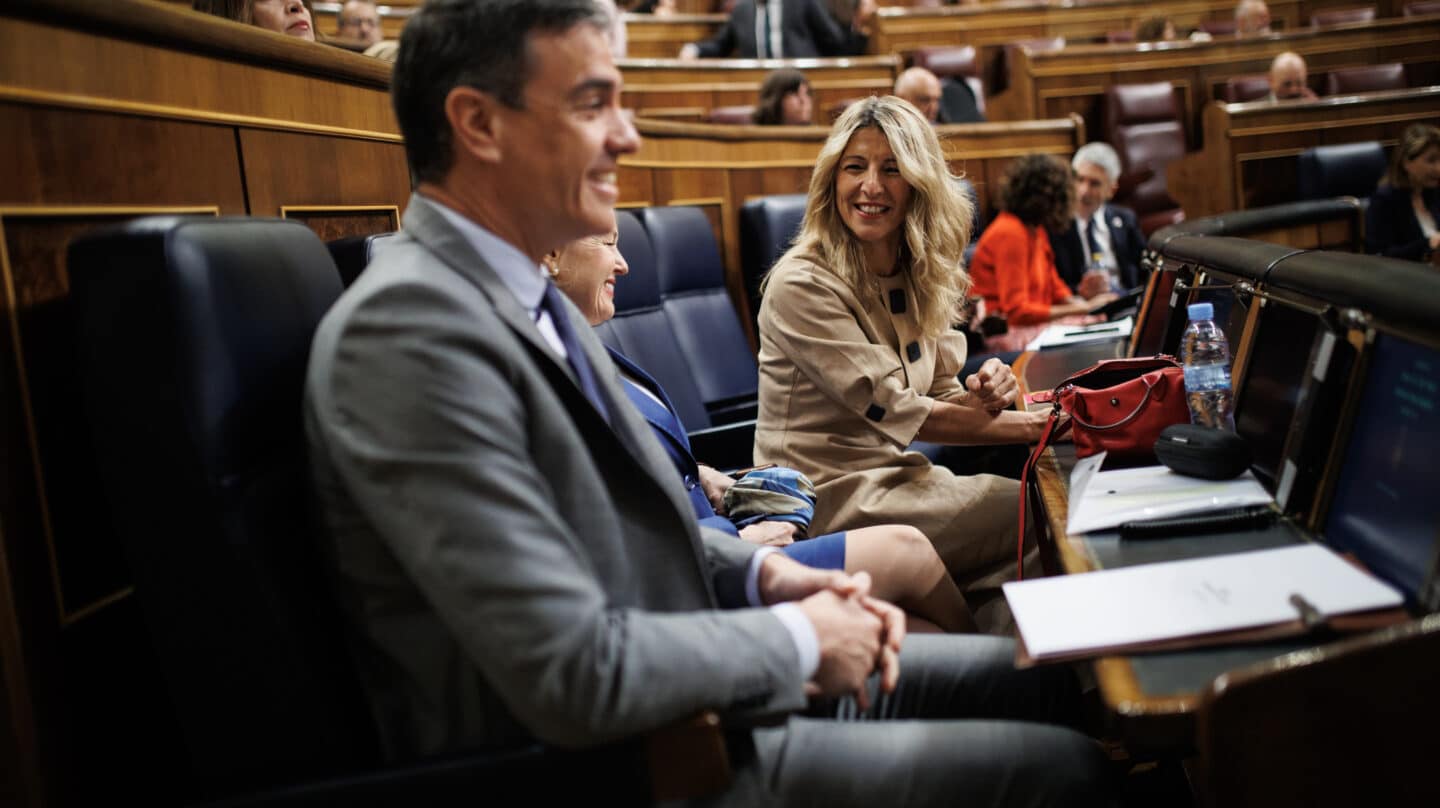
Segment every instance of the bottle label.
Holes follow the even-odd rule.
[[[1187,392],[1196,392],[1220,389],[1229,389],[1231,385],[1230,370],[1227,364],[1221,363],[1184,367],[1184,381]]]

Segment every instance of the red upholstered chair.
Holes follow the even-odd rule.
[[[975,77],[979,76],[976,50],[972,45],[961,46],[936,46],[919,48],[912,53],[910,59],[913,66],[924,67],[940,78],[953,77]]]
[[[1117,194],[1117,202],[1132,208],[1139,217],[1142,230],[1147,234],[1183,215],[1177,202],[1167,192],[1164,165],[1185,155],[1186,139],[1171,83],[1165,82],[1147,84],[1114,85],[1106,90],[1105,108],[1107,141],[1118,151],[1122,164],[1121,194]]]
[[[1263,74],[1230,77],[1226,82],[1222,91],[1223,100],[1227,103],[1238,103],[1265,98],[1270,92],[1270,86],[1268,76]]]
[[[1435,14],[1440,14],[1440,0],[1419,0],[1416,2],[1407,3],[1403,8],[1403,16],[1407,17],[1420,16]]]
[[[1233,35],[1236,31],[1237,27],[1236,22],[1232,19],[1218,19],[1216,20],[1207,20],[1201,21],[1198,25],[1199,30],[1203,31],[1213,36],[1211,37]]]
[[[1399,62],[1350,68],[1337,69],[1329,73],[1326,82],[1326,95],[1336,95],[1381,90],[1404,89],[1408,86],[1403,65]]]
[[[708,123],[738,125],[743,125],[752,123],[755,105],[737,105],[712,108],[703,120]]]
[[[1351,23],[1372,22],[1376,17],[1376,9],[1374,5],[1368,6],[1329,10],[1317,12],[1311,16],[1311,26],[1320,27]]]

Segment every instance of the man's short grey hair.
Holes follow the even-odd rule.
[[[1081,147],[1075,154],[1072,160],[1072,165],[1078,172],[1081,162],[1088,162],[1097,166],[1104,172],[1112,183],[1117,182],[1121,172],[1121,167],[1119,157],[1115,150],[1107,143],[1097,141],[1089,143]]]

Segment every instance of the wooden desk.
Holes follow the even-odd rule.
[[[752,321],[740,266],[739,210],[750,197],[806,192],[817,154],[829,133],[828,127],[769,127],[696,124],[637,118],[636,125],[644,139],[638,153],[620,159],[621,207],[686,204],[699,206],[708,213],[723,255],[729,291],[747,332]],[[1077,118],[1050,121],[944,125],[937,128],[950,165],[975,185],[982,210],[989,212],[1003,172],[1011,160],[1027,153],[1050,153],[1066,159],[1085,141],[1085,132]]]
[[[922,47],[949,45],[974,45],[988,93],[997,93],[1004,86],[1002,52],[1008,44],[1028,39],[1062,37],[1075,42],[1103,42],[1108,31],[1131,30],[1137,21],[1158,12],[1155,3],[1142,0],[1098,0],[1081,4],[1054,0],[1001,0],[973,5],[926,8],[882,8],[877,13],[875,34],[871,38],[867,50],[874,54],[908,54]],[[1181,30],[1197,28],[1201,21],[1232,19],[1235,5],[1231,0],[1167,0],[1162,10]],[[1305,18],[1302,0],[1277,0],[1268,4],[1275,25],[1289,29],[1297,28]]]
[[[1290,201],[1296,197],[1297,156],[1304,150],[1322,145],[1377,140],[1388,148],[1394,145],[1405,128],[1416,122],[1440,123],[1440,86],[1404,91],[1386,91],[1320,99],[1312,102],[1223,104],[1215,101],[1204,110],[1204,148],[1166,166],[1167,188],[1192,218]]]
[[[711,38],[725,22],[727,15],[699,12],[657,17],[649,14],[624,14],[628,57],[634,59],[670,59],[675,58],[684,44]]]
[[[831,105],[842,100],[890,92],[900,68],[899,58],[890,55],[846,58],[800,59],[711,59],[684,61],[676,59],[621,59],[618,64],[625,79],[621,104],[645,118],[697,122],[713,107],[755,104],[761,85],[768,74],[781,66],[802,69],[810,83],[815,103],[816,123],[828,124],[824,111]]]
[[[1193,744],[1195,712],[1205,687],[1226,671],[1314,645],[1304,640],[1101,658],[1093,663],[1101,695],[1121,736],[1134,753],[1186,754]],[[1303,540],[1298,529],[1288,527],[1270,532],[1209,535],[1203,537],[1121,542],[1114,531],[1072,537],[1064,530],[1068,508],[1068,478],[1075,461],[1073,445],[1064,442],[1046,451],[1036,468],[1034,488],[1028,493],[1042,540],[1053,546],[1064,574],[1072,574],[1148,563],[1282,546]],[[1048,389],[1093,362],[1124,355],[1125,340],[1106,343],[1091,343],[1023,354],[1014,365],[1024,391]]]
[[[1010,65],[1010,85],[1005,92],[986,101],[990,120],[1012,120],[1080,114],[1091,131],[1103,137],[1102,102],[1106,88],[1112,85],[1166,81],[1175,86],[1179,112],[1191,149],[1201,146],[1200,112],[1210,101],[1222,98],[1224,84],[1230,77],[1266,73],[1273,57],[1286,50],[1298,52],[1307,60],[1312,77],[1338,68],[1397,62],[1405,64],[1413,81],[1422,84],[1440,83],[1440,52],[1433,44],[1440,40],[1440,16],[1394,19],[1315,30],[1307,29],[1252,38],[1221,37],[1209,42],[1176,42],[1135,45],[1081,45],[1047,53],[1019,49]]]

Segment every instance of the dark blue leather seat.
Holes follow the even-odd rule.
[[[176,804],[219,799],[225,806],[379,805],[470,805],[480,794],[505,802],[533,799],[575,801],[601,789],[624,802],[649,802],[638,743],[561,753],[535,744],[427,761],[387,764],[312,529],[301,401],[311,339],[320,319],[342,292],[337,270],[320,239],[300,222],[242,217],[151,217],[95,231],[73,241],[68,252],[84,423],[75,424],[94,448],[100,502],[129,563],[146,636],[135,639],[163,668],[166,703],[154,705],[156,724],[176,727],[175,752],[154,749],[155,775],[182,792]]]
[[[708,218],[699,208],[677,206],[644,208],[639,213],[654,251],[661,301],[675,335],[675,345],[687,363],[712,424],[722,424],[754,418],[759,371],[727,287],[719,250]]]
[[[659,274],[649,236],[634,212],[617,210],[618,246],[629,267],[629,273],[617,282],[615,300],[616,316],[596,329],[603,342],[626,356],[654,377],[667,392],[687,432],[712,426],[686,356],[676,348],[676,337],[669,317],[662,305]]]
[[[788,249],[802,222],[807,198],[804,193],[762,196],[746,201],[742,206],[740,214],[740,242],[742,274],[753,324],[758,315],[760,299],[759,289],[762,279],[780,256]]]
[[[343,286],[349,287],[385,244],[396,233],[385,233],[345,237],[328,242],[327,246],[340,274]]]
[[[1300,199],[1317,199],[1352,196],[1365,200],[1372,194],[1377,184],[1386,171],[1388,164],[1384,149],[1379,142],[1370,141],[1314,147],[1303,152],[1298,159],[1298,195]]]

